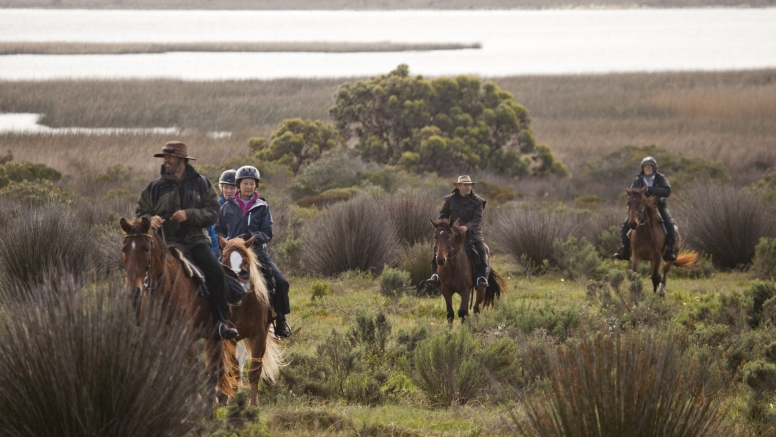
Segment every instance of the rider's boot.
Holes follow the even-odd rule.
[[[666,222],[665,225],[666,232],[665,247],[665,251],[663,255],[663,259],[667,262],[671,262],[676,261],[677,257],[674,249],[674,245],[676,241],[676,229],[674,223],[670,222]]]
[[[239,336],[239,333],[231,322],[227,320],[220,320],[217,325],[216,332],[220,340],[227,340],[235,338]]]
[[[436,256],[434,256],[432,260],[432,272],[433,272],[430,278],[426,280],[426,283],[430,285],[435,286],[440,284],[439,278],[436,272],[437,268]]]
[[[274,324],[274,336],[277,338],[288,338],[292,333],[292,331],[286,320],[285,315],[279,313],[273,322]]]
[[[489,275],[491,270],[489,262],[489,257],[487,253],[483,253],[481,256],[483,261],[481,266],[478,266],[478,277],[476,283],[476,288],[488,288],[489,284],[487,279]]]
[[[631,251],[630,240],[627,234],[629,228],[626,221],[621,228],[621,241],[622,245],[620,249],[613,255],[613,258],[619,260],[629,261],[631,257]]]

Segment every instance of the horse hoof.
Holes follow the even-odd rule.
[[[657,293],[659,297],[665,297],[666,291],[665,285],[664,284],[660,284]]]

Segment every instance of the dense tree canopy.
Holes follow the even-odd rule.
[[[353,143],[364,160],[384,164],[400,165],[408,170],[450,172],[477,170],[489,170],[512,176],[553,174],[565,176],[569,173],[562,163],[555,160],[549,147],[545,145],[537,146],[530,128],[530,119],[526,108],[515,102],[511,94],[501,90],[492,82],[482,83],[479,78],[466,76],[425,80],[422,76],[410,77],[408,66],[402,65],[388,74],[353,83],[347,82],[340,87],[335,95],[335,105],[329,110],[343,139],[348,143]]]
[[[303,167],[313,161],[319,159],[324,152],[334,149],[338,144],[338,135],[331,125],[325,124],[319,120],[304,120],[300,118],[284,119],[272,133],[269,142],[265,139],[260,137],[252,138],[249,144],[250,148],[257,152],[257,157],[281,163],[287,165],[296,173]]]

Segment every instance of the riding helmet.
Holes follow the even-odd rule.
[[[239,168],[236,172],[235,177],[236,182],[239,183],[241,179],[250,178],[255,179],[257,184],[260,182],[260,173],[255,167],[247,165],[249,166],[243,166]]]
[[[221,175],[219,179],[219,184],[236,185],[235,175],[237,170],[231,169],[224,171]]]
[[[655,158],[654,158],[650,156],[646,156],[641,162],[640,168],[641,168],[643,172],[643,168],[646,164],[650,164],[653,165],[654,171],[656,174],[657,172],[658,166],[656,161]]]

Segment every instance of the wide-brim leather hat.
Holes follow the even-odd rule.
[[[457,186],[458,185],[464,184],[473,185],[477,183],[472,181],[469,175],[463,175],[458,177],[457,182],[452,183]]]
[[[166,143],[162,149],[162,153],[155,154],[154,157],[160,158],[166,155],[174,156],[186,159],[193,160],[197,159],[188,155],[187,150],[187,146],[185,143],[178,141],[171,141]]]

